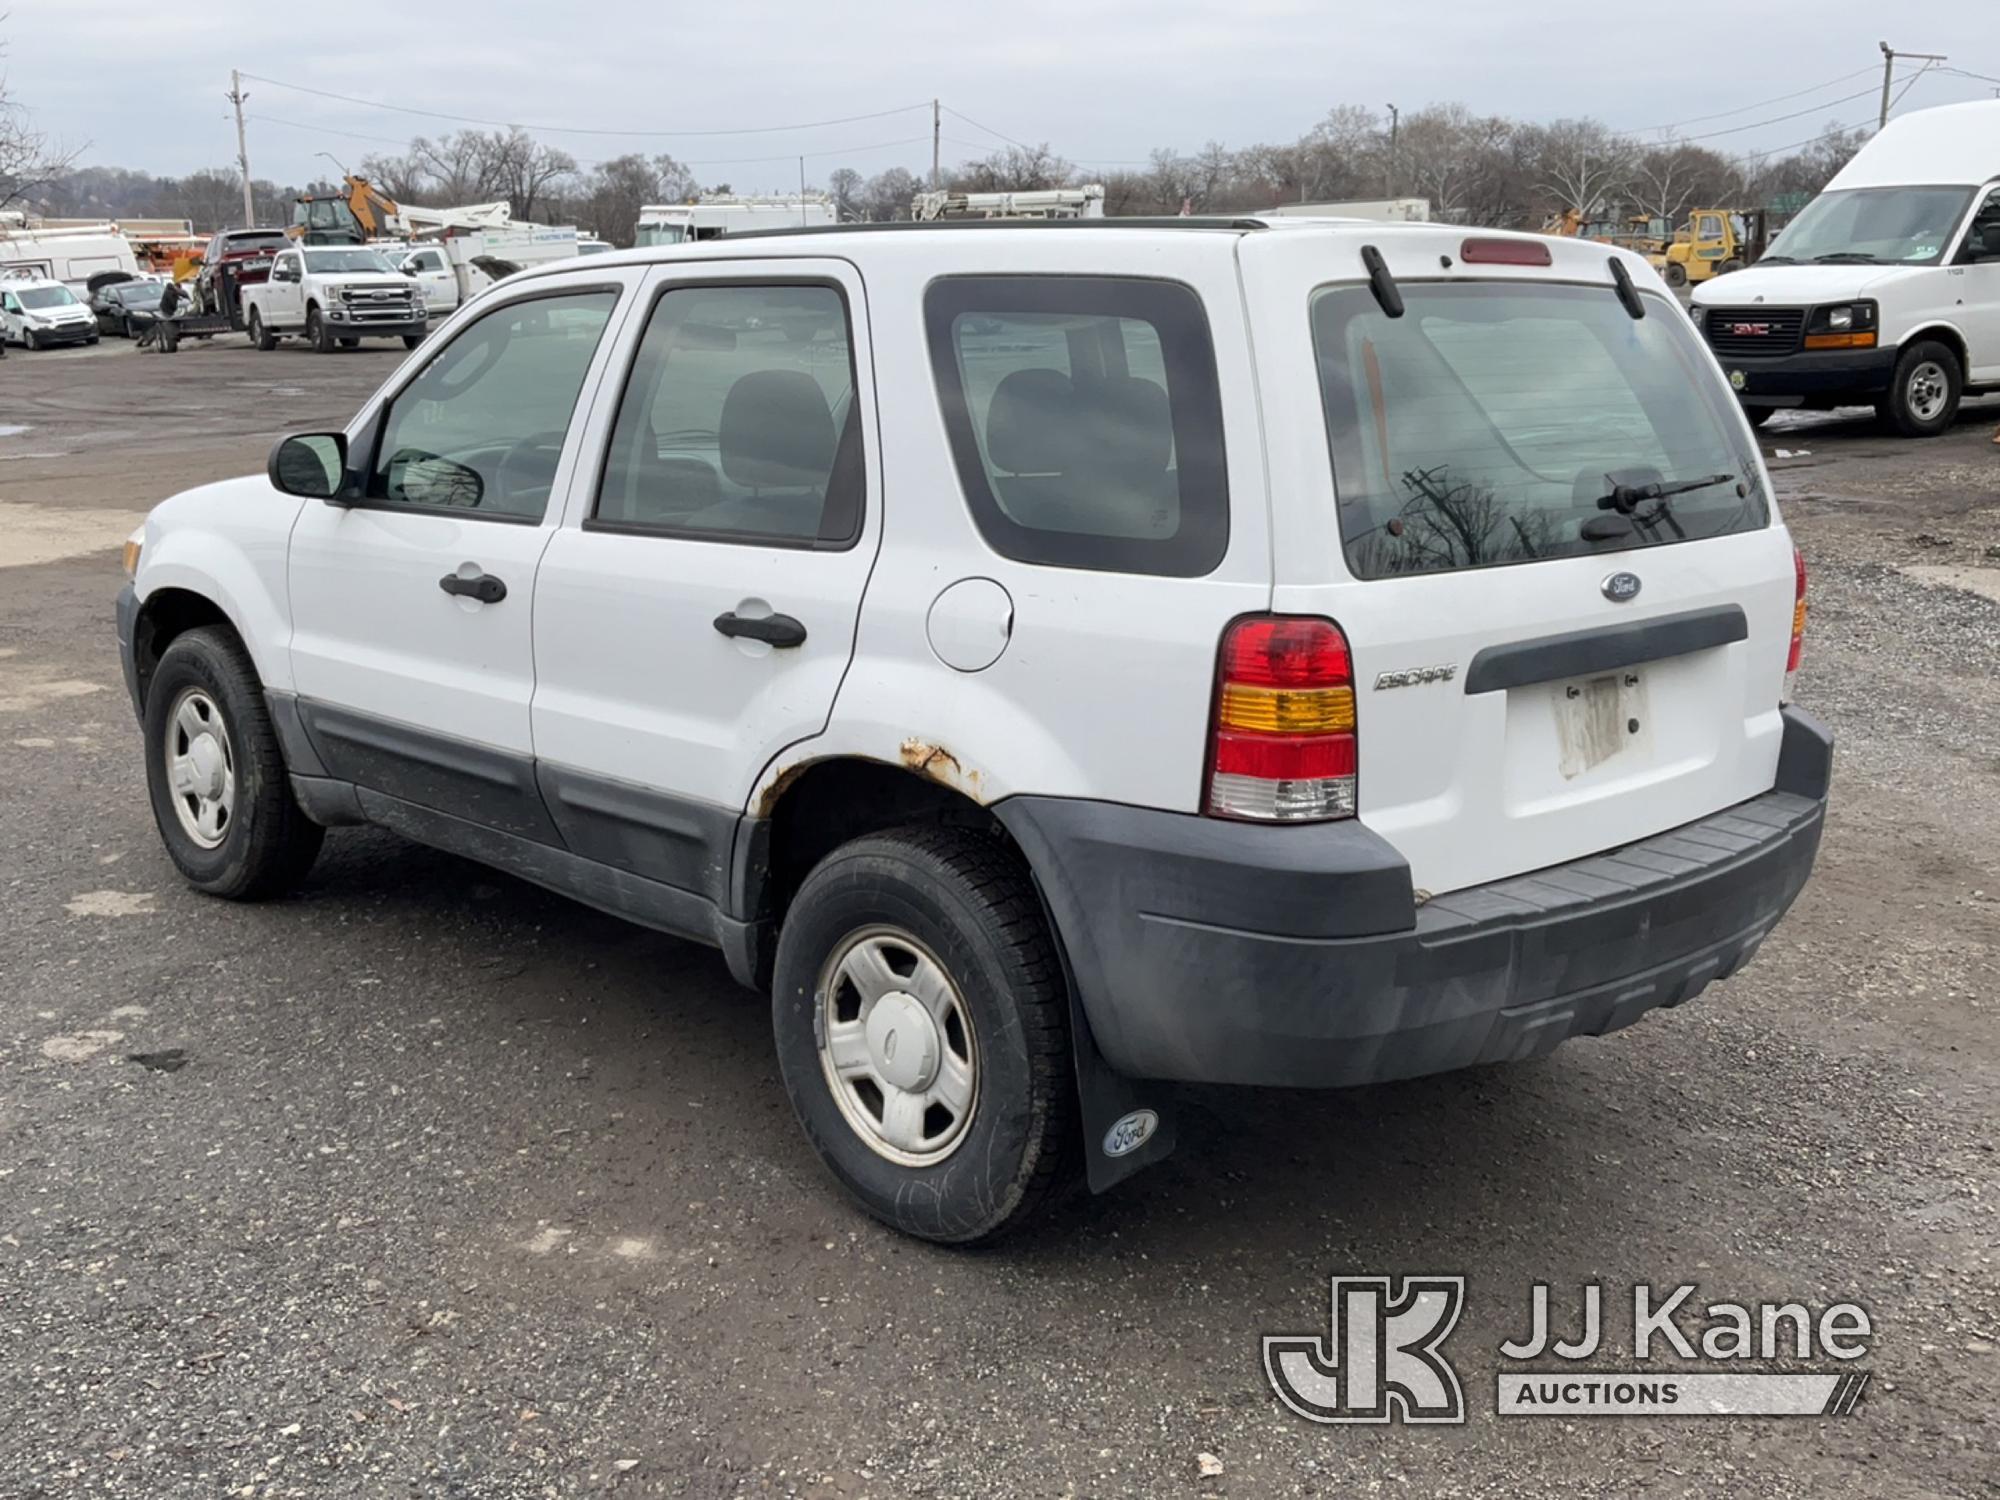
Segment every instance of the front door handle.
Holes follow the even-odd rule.
[[[747,638],[765,642],[776,648],[791,648],[803,644],[807,637],[806,627],[798,620],[784,613],[761,617],[743,617],[732,611],[719,615],[713,622],[715,630],[727,636]]]
[[[500,578],[482,573],[466,578],[454,573],[440,578],[439,587],[448,594],[472,598],[484,603],[498,603],[507,596],[507,587]]]

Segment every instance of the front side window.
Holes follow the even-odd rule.
[[[839,547],[851,544],[860,532],[864,483],[860,423],[847,307],[841,292],[829,285],[709,285],[668,289],[655,304],[619,405],[593,518],[600,527],[782,545]]]
[[[1973,214],[1959,258],[1963,262],[1972,263],[1984,260],[2000,259],[2000,188],[1988,195]]]
[[[374,502],[464,512],[473,517],[535,522],[544,514],[579,391],[619,294],[610,289],[528,299],[495,308],[455,336],[387,406],[367,492]]]
[[[1855,189],[1821,193],[1776,238],[1764,260],[1782,263],[1934,264],[1940,259],[1971,197],[1970,188],[1940,186]]]
[[[1647,317],[1633,320],[1609,287],[1491,282],[1405,283],[1405,316],[1388,318],[1366,286],[1325,287],[1313,297],[1311,315],[1341,526],[1350,566],[1358,578],[1371,578],[1533,561],[1699,539],[1763,527],[1769,514],[1759,465],[1680,308],[1663,298],[1646,297]],[[1691,487],[1668,497],[1641,497],[1649,485]]]
[[[1198,294],[1180,284],[1120,277],[945,277],[926,294],[926,322],[933,370],[961,486],[983,537],[997,551],[1018,561],[1110,571],[1193,577],[1214,570],[1227,548],[1228,512],[1220,399],[1209,327]]]

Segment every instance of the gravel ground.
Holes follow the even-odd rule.
[[[270,906],[232,907],[187,892],[158,849],[109,623],[118,541],[148,503],[175,488],[258,467],[275,431],[342,419],[397,357],[194,347],[172,362],[111,345],[0,364],[0,473],[0,1476],[0,1493],[26,1496],[1105,1495],[2000,1495],[2000,1232],[1994,1096],[2000,1049],[2000,689],[2000,463],[1987,410],[1935,443],[1900,443],[1851,418],[1780,418],[1764,435],[1812,573],[1812,617],[1800,694],[1841,736],[1834,808],[1815,881],[1751,966],[1695,1003],[1535,1063],[1340,1094],[1186,1090],[1178,1155],[1107,1197],[1074,1203],[1032,1241],[967,1255],[901,1241],[849,1209],[808,1154],[778,1085],[761,1001],[731,987],[718,958],[385,834],[339,831],[301,894]],[[1499,1342],[1521,1334],[1536,1279],[1572,1320],[1577,1285],[1700,1282],[1702,1299],[1860,1300],[1875,1319],[1868,1397],[1850,1418],[1520,1421],[1492,1415]],[[1330,1273],[1465,1274],[1469,1306],[1450,1343],[1473,1413],[1463,1428],[1317,1428],[1289,1416],[1262,1380],[1259,1335],[1323,1330]],[[1612,1318],[1602,1365],[1616,1365],[1630,1325]]]

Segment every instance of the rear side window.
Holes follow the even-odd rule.
[[[1312,301],[1312,320],[1343,538],[1355,576],[1370,578],[1609,552],[1762,528],[1770,514],[1754,453],[1678,306],[1647,296],[1647,317],[1633,320],[1607,286],[1404,282],[1405,316],[1391,320],[1365,286],[1322,289]],[[1639,492],[1680,485],[1694,487],[1660,498]]]
[[[1185,285],[1137,278],[951,277],[934,282],[926,294],[927,335],[945,423],[965,496],[984,539],[997,551],[1018,561],[1108,571],[1195,577],[1213,570],[1227,549],[1228,511],[1221,410],[1212,340],[1200,297]]]
[[[706,285],[668,289],[655,304],[620,403],[592,521],[592,527],[784,546],[846,547],[860,535],[864,485],[861,430],[846,302],[832,285]]]

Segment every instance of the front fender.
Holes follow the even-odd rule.
[[[150,512],[145,525],[145,541],[133,587],[141,605],[161,589],[181,589],[210,600],[224,613],[243,641],[265,687],[288,690],[292,687],[287,556],[290,532],[305,501],[281,494],[259,475],[201,487],[170,498]]]

